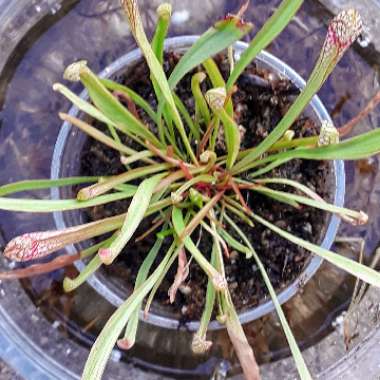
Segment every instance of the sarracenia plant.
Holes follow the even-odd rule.
[[[83,177],[17,182],[0,187],[0,209],[21,212],[49,212],[81,209],[130,198],[128,211],[124,214],[59,231],[35,232],[16,237],[5,248],[4,255],[13,261],[28,261],[42,258],[68,245],[112,233],[108,238],[75,256],[62,256],[44,264],[34,264],[30,267],[0,274],[0,278],[20,278],[44,273],[71,264],[75,261],[90,258],[85,268],[76,279],[66,278],[63,284],[65,291],[73,291],[103,265],[111,265],[132,238],[144,218],[156,214],[160,216],[149,233],[156,233],[157,239],[139,270],[134,291],[112,316],[95,342],[83,373],[83,380],[100,379],[115,343],[122,349],[128,349],[134,345],[139,323],[139,311],[148,295],[146,312],[163,277],[174,263],[178,262],[177,274],[169,293],[171,303],[175,299],[177,290],[188,276],[188,253],[208,276],[207,293],[199,330],[195,333],[192,348],[195,353],[205,353],[213,343],[206,339],[208,325],[215,309],[219,321],[225,324],[246,378],[251,380],[260,378],[259,370],[230,297],[224,267],[230,249],[246,254],[247,261],[255,260],[271,296],[302,379],[311,378],[264,267],[247,237],[236,222],[236,218],[254,228],[254,222],[321,257],[373,286],[380,286],[380,275],[374,270],[295,236],[251,211],[242,196],[242,192],[257,192],[276,201],[297,207],[305,205],[338,215],[348,222],[358,225],[368,221],[365,213],[332,205],[303,184],[284,178],[276,178],[270,173],[272,169],[294,159],[315,160],[350,160],[367,158],[380,152],[380,129],[340,142],[337,130],[327,122],[322,125],[319,137],[294,138],[290,129],[348,48],[362,32],[360,15],[353,9],[344,11],[332,20],[319,58],[305,87],[273,131],[259,145],[241,150],[241,130],[235,120],[233,98],[238,78],[261,51],[285,28],[302,4],[303,0],[284,0],[253,40],[237,62],[233,62],[233,44],[251,31],[252,25],[241,20],[246,6],[236,15],[230,15],[207,30],[181,58],[168,79],[163,71],[164,41],[170,24],[171,6],[165,3],[158,8],[157,30],[151,43],[145,34],[136,0],[122,0],[132,33],[146,60],[158,105],[156,109],[132,89],[108,79],[98,78],[83,60],[67,67],[64,79],[81,82],[88,92],[89,100],[81,99],[62,84],[55,84],[53,88],[71,101],[79,110],[88,115],[87,122],[61,112],[59,117],[119,153],[125,167],[134,163],[134,168],[119,175],[106,177]],[[76,199],[54,200],[16,199],[9,196],[21,191],[79,184],[88,185],[79,191]],[[175,91],[182,78],[196,68],[198,72],[191,79],[191,90],[194,98],[195,112],[189,111]],[[216,54],[228,51],[231,70],[228,80],[224,80],[213,58]],[[200,227],[213,241],[211,258],[200,251],[195,241]],[[157,128],[149,128],[138,116],[137,110],[143,110]],[[224,138],[225,154],[218,157],[215,147],[220,134]],[[158,265],[154,266],[156,257],[163,246],[170,247]],[[103,130],[88,124],[89,118],[105,125]],[[125,144],[123,136],[133,141],[133,148]],[[213,84],[203,93],[205,82]],[[281,185],[282,191],[277,190],[270,185]]]

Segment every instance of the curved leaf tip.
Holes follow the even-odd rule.
[[[356,9],[349,9],[341,12],[330,22],[326,39],[323,49],[323,53],[327,56],[331,54],[337,54],[337,58],[340,59],[345,52],[350,46],[359,36],[363,30],[363,23],[360,15]]]

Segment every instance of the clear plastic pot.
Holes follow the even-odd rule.
[[[54,179],[78,175],[80,166],[80,154],[87,137],[79,131],[70,127],[69,123],[64,123],[56,143],[51,169],[51,178]],[[88,283],[101,295],[114,305],[119,306],[127,296],[127,290],[122,287],[118,281],[114,281],[100,271],[88,279]],[[295,71],[283,62],[269,53],[264,51],[257,58],[257,64],[269,69],[278,74],[291,80],[300,90],[305,86],[305,82]],[[298,278],[278,294],[278,298],[281,304],[287,301],[297,293],[301,282],[305,284],[317,271],[323,260],[317,256],[313,256],[309,261]],[[343,206],[345,190],[345,180],[344,163],[336,160],[333,164],[333,183],[331,189],[333,195],[334,205]],[[102,71],[100,75],[104,77],[111,77],[123,73],[128,67],[132,66],[141,59],[141,51],[137,49],[123,56]],[[180,323],[177,318],[158,305],[154,305],[145,322],[168,329],[177,329]],[[268,300],[253,308],[239,314],[240,322],[245,323],[258,319],[274,310],[273,302]],[[61,229],[82,223],[80,210],[73,212],[55,212],[54,217],[57,228]],[[319,98],[315,95],[306,113],[320,124],[325,120],[331,121],[330,117]],[[197,40],[198,36],[186,36],[167,39],[166,44],[166,49],[179,52],[183,52]],[[338,217],[334,215],[330,219],[324,234],[321,246],[326,249],[330,249],[334,241],[340,221]],[[52,189],[51,195],[53,199],[60,199],[70,196],[67,189]],[[235,53],[237,57],[249,46],[241,41],[235,44]],[[192,331],[198,330],[199,321],[191,321],[186,324],[187,328]],[[211,321],[209,330],[217,330],[225,327],[216,321]],[[69,113],[74,116],[79,114],[77,107],[72,107]],[[71,246],[67,248],[73,255],[78,250],[78,246]],[[84,264],[80,262],[76,265],[79,270],[83,270]],[[83,92],[80,97],[87,98],[87,93]]]

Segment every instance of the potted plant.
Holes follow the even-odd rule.
[[[126,169],[120,174],[64,178],[43,181],[39,180],[11,184],[1,187],[0,209],[27,212],[49,212],[88,208],[130,199],[125,213],[62,230],[31,233],[16,238],[7,245],[4,254],[14,261],[28,261],[43,258],[66,246],[107,234],[113,234],[75,255],[64,255],[45,263],[3,274],[3,278],[15,278],[53,270],[80,260],[91,259],[76,279],[66,278],[63,285],[66,291],[72,290],[84,282],[103,265],[109,266],[116,260],[142,223],[153,215],[152,224],[142,236],[155,237],[138,270],[134,290],[110,319],[95,343],[83,373],[83,379],[100,379],[114,344],[126,350],[133,345],[138,328],[140,308],[149,293],[146,309],[170,267],[177,262],[173,284],[169,290],[169,298],[173,302],[189,273],[188,253],[208,278],[202,315],[192,343],[193,352],[205,353],[213,343],[206,340],[207,328],[214,314],[219,323],[225,325],[247,379],[259,379],[259,369],[240,323],[231,295],[233,290],[227,279],[226,268],[238,251],[246,255],[246,260],[253,260],[272,299],[302,378],[311,378],[282,310],[275,289],[263,263],[265,257],[257,250],[250,231],[261,228],[272,232],[260,235],[266,241],[276,235],[332,263],[372,285],[380,286],[380,275],[372,269],[336,254],[296,235],[287,220],[278,221],[273,213],[266,218],[265,209],[276,202],[278,211],[292,209],[295,214],[306,206],[335,214],[354,225],[367,222],[366,214],[328,203],[316,190],[302,184],[304,172],[296,181],[290,174],[295,162],[312,162],[311,178],[327,180],[330,166],[324,161],[366,158],[380,151],[380,133],[376,130],[343,142],[339,142],[339,133],[328,120],[317,126],[308,119],[297,120],[346,50],[359,35],[362,27],[360,17],[355,10],[344,11],[331,22],[321,55],[306,86],[293,102],[281,104],[278,122],[250,135],[249,124],[241,126],[239,120],[247,111],[241,78],[276,91],[283,86],[291,86],[290,81],[272,80],[268,70],[258,70],[252,63],[257,56],[285,27],[301,5],[302,1],[284,1],[235,63],[232,45],[250,31],[251,25],[242,20],[244,6],[237,15],[229,15],[201,36],[181,57],[171,59],[164,55],[164,42],[170,22],[170,5],[164,4],[158,8],[159,20],[152,44],[148,41],[142,26],[136,1],[124,0],[123,4],[133,33],[148,66],[152,89],[156,96],[155,108],[151,98],[143,98],[135,90],[113,81],[96,76],[83,60],[70,65],[65,72],[65,79],[82,82],[88,92],[91,102],[77,96],[61,84],[55,84],[54,90],[59,91],[91,118],[91,125],[88,119],[60,113],[63,120],[72,124],[117,153]],[[79,189],[76,199],[44,201],[14,199],[4,195],[28,189],[80,185],[91,182],[97,183]],[[275,108],[279,97],[270,100]],[[214,57],[227,49],[227,54]],[[118,338],[126,326],[124,337]]]

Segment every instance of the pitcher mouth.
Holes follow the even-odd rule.
[[[283,290],[278,293],[278,300],[282,305],[297,293],[301,285],[304,285],[317,271],[324,260],[314,255],[310,260],[300,276]],[[305,86],[305,82],[294,70],[274,56],[264,51],[257,56],[257,61],[272,70],[291,80],[300,90]],[[103,297],[116,307],[121,305],[124,299],[117,290],[116,284],[111,284],[103,275],[95,274],[87,280],[88,284],[92,287]],[[58,136],[54,151],[51,169],[51,179],[59,179],[62,168],[62,162],[64,150],[72,128],[68,123],[64,123]],[[340,161],[334,161],[333,166],[335,191],[333,196],[334,204],[338,206],[344,206],[345,178],[344,163]],[[100,73],[100,77],[110,77],[142,58],[140,50],[136,49],[118,59]],[[269,300],[239,314],[240,323],[248,323],[274,311],[273,301]],[[178,320],[150,312],[146,319],[141,311],[140,317],[144,322],[169,329],[177,329],[181,326]],[[332,246],[341,220],[334,214],[330,219],[324,238],[321,244],[323,248],[328,249]],[[184,51],[195,42],[198,36],[185,36],[167,39],[165,45],[166,49],[175,49]],[[329,114],[318,97],[316,95],[311,102],[310,106],[318,121],[331,121]],[[66,222],[62,212],[54,212],[55,223],[58,229],[66,228]],[[235,46],[235,54],[237,58],[249,45],[239,41]],[[191,331],[196,331],[199,326],[199,321],[191,321],[186,323],[186,328]],[[209,330],[218,330],[226,327],[216,321],[212,321],[209,326]],[[52,199],[60,199],[59,189],[54,188],[50,191]],[[69,114],[73,116],[79,113],[77,107],[71,107]],[[73,246],[67,246],[68,253],[74,254],[78,250]],[[83,270],[84,262],[77,262],[76,266],[79,271]],[[80,95],[83,99],[87,97],[87,92],[83,91]]]

